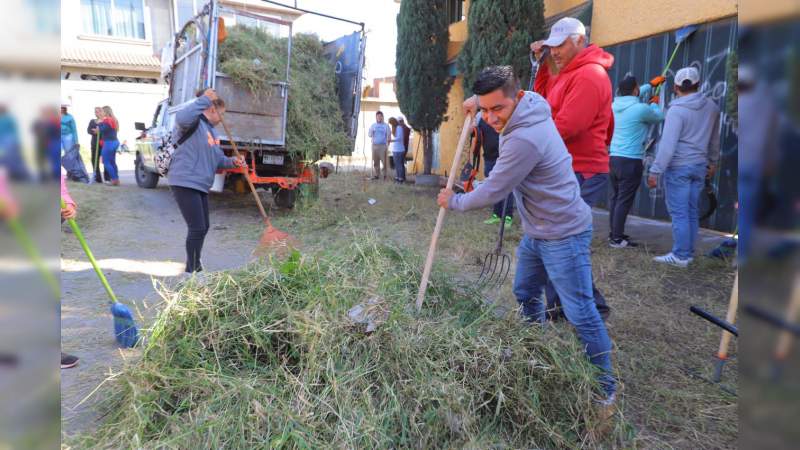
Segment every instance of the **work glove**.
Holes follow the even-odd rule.
[[[654,95],[649,99],[648,103],[651,104],[659,104],[660,98],[660,96],[658,95]]]
[[[662,84],[666,81],[666,77],[664,76],[657,76],[650,80],[649,84],[655,88]]]

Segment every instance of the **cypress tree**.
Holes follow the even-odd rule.
[[[529,59],[530,43],[543,37],[545,33],[544,8],[544,0],[473,0],[470,5],[468,21],[468,38],[458,58],[458,68],[463,77],[464,92],[466,97],[472,96],[471,88],[478,74],[483,68],[493,65],[510,65],[526,90],[527,89],[531,72],[531,64]]]
[[[448,104],[448,95],[452,80],[448,73],[447,66],[448,23],[445,0],[403,0],[397,18],[398,39],[396,49],[396,65],[397,95],[400,108],[411,127],[421,135],[424,145],[424,174],[431,174],[433,152],[432,134],[442,123]]]

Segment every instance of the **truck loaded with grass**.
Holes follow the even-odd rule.
[[[278,207],[293,208],[298,188],[318,183],[315,162],[327,155],[349,155],[353,150],[359,112],[359,94],[365,42],[363,30],[325,44],[314,34],[293,34],[290,22],[210,0],[197,15],[188,21],[175,36],[172,45],[170,70],[165,76],[169,85],[169,96],[158,105],[149,127],[140,121],[135,127],[142,132],[137,141],[135,172],[137,184],[143,188],[155,188],[160,177],[155,158],[156,153],[175,140],[174,114],[194,99],[197,91],[213,87],[226,102],[225,121],[232,133],[229,137],[220,124],[221,147],[228,155],[232,154],[232,139],[245,156],[247,167],[218,171],[219,188],[227,187],[243,192],[247,176],[256,187],[271,191]]]

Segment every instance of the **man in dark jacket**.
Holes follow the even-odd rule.
[[[91,162],[93,170],[95,182],[102,184],[104,179],[110,181],[108,171],[104,169],[102,177],[99,170],[100,150],[102,146],[99,146],[97,130],[99,121],[102,120],[102,114],[103,112],[101,107],[95,107],[94,112],[96,119],[91,119],[86,132],[91,135]]]
[[[553,61],[538,71],[533,90],[545,97],[551,108],[555,125],[573,159],[573,170],[581,188],[580,195],[591,208],[607,198],[609,165],[608,147],[611,141],[614,126],[612,108],[612,87],[607,71],[613,65],[614,57],[594,44],[589,44],[584,25],[576,18],[564,17],[552,26],[548,39],[531,43],[531,49],[539,60],[547,50]],[[552,285],[548,285],[548,308],[554,310],[554,317],[560,317],[558,296]],[[611,313],[602,294],[593,286],[595,302],[602,316],[606,318]],[[551,63],[554,67],[548,68]]]
[[[499,154],[499,133],[482,119],[479,119],[475,128],[476,132],[476,141],[477,149],[483,149],[484,171],[484,175],[487,179],[496,164]],[[514,203],[513,195],[510,193],[506,200],[501,200],[493,205],[493,215],[484,223],[489,224],[498,224],[503,216],[507,226],[511,225],[513,215]],[[505,205],[505,216],[503,213]]]

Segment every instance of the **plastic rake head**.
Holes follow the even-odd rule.
[[[111,305],[111,311],[113,318],[114,328],[114,332],[117,342],[122,346],[128,348],[134,347],[138,341],[138,329],[129,308],[123,304],[116,302]]]

